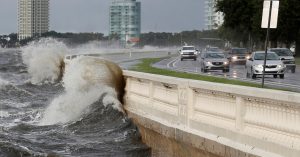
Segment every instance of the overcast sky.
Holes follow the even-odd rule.
[[[195,29],[200,30],[204,29],[204,0],[140,0],[142,5],[142,32],[147,32],[151,31],[158,32],[178,32],[184,30],[193,30]],[[109,14],[108,11],[111,0],[50,0],[50,30],[54,30],[60,32],[99,32],[107,34],[109,30],[108,18]],[[17,0],[0,0],[0,34],[6,34],[14,32],[17,32]]]

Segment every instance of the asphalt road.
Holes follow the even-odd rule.
[[[126,70],[140,62],[141,59],[148,58],[161,58],[169,56],[175,53],[177,53],[171,50],[169,51],[161,51],[143,52],[139,52],[125,53],[107,54],[106,54],[100,56],[104,58],[110,60],[119,64],[122,68]]]
[[[158,68],[169,69],[177,71],[193,73],[198,74],[214,76],[232,79],[239,80],[256,83],[261,83],[262,79],[263,78],[259,77],[255,79],[247,78],[246,75],[245,65],[241,64],[238,64],[230,65],[230,72],[226,73],[224,73],[220,70],[221,71],[210,71],[207,73],[202,73],[201,70],[201,66],[198,60],[197,61],[189,60],[180,61],[180,57],[173,57],[166,59],[159,62],[153,65],[153,66]],[[285,77],[284,79],[277,78],[273,78],[273,76],[266,76],[265,80],[265,84],[270,87],[288,88],[289,89],[293,91],[300,92],[300,67],[296,68],[296,72],[294,73],[289,72],[291,71],[286,72]]]

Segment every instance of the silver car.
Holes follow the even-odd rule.
[[[295,73],[296,68],[295,59],[293,55],[292,51],[286,48],[272,48],[268,50],[274,52],[275,52],[286,66],[287,70],[291,70],[292,73]]]
[[[262,75],[263,73],[263,67],[265,55],[265,52],[263,51],[256,51],[258,52],[253,52],[249,59],[246,62],[246,69],[247,77],[255,78],[259,75]],[[270,50],[267,54],[267,58],[265,70],[265,75],[273,75],[274,78],[277,78],[278,74],[283,80],[286,69],[286,68],[285,64],[281,61],[279,57],[275,52],[270,52]]]
[[[201,66],[201,71],[205,73],[206,72],[210,70],[222,70],[224,72],[229,72],[229,62],[227,58],[226,58],[224,53],[220,52],[207,52],[205,53],[201,53],[201,58],[200,62]]]

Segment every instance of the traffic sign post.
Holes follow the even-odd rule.
[[[278,15],[279,5],[279,0],[265,0],[264,2],[262,19],[262,23],[261,27],[263,28],[267,28],[267,32],[265,46],[265,55],[263,69],[262,84],[262,88],[264,88],[266,63],[267,59],[267,55],[268,49],[270,32],[270,28],[277,28]]]

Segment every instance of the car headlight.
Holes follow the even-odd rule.
[[[247,61],[249,58],[250,60],[250,56],[246,56]]]
[[[237,56],[233,56],[232,59],[236,60],[238,57]]]
[[[276,66],[278,67],[276,68],[283,68],[285,66],[281,64],[280,64]]]
[[[228,63],[229,62],[224,62],[224,65],[227,65]]]
[[[212,63],[208,61],[207,63],[206,61],[206,64],[210,64]]]
[[[253,65],[258,68],[263,68],[263,65]]]

